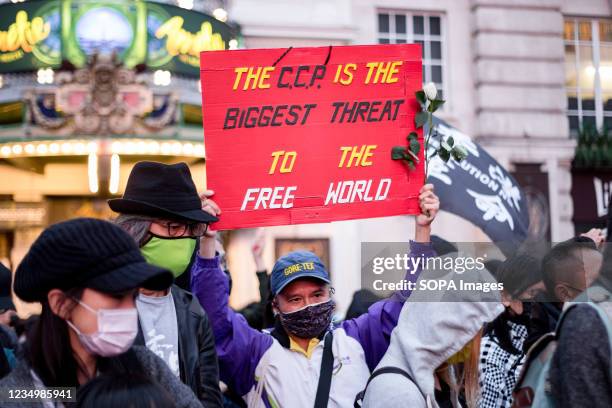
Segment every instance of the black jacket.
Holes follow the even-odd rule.
[[[530,315],[528,330],[528,336],[523,345],[523,351],[526,353],[531,347],[536,342],[543,336],[548,333],[554,332],[559,318],[562,311],[563,304],[555,302],[546,302],[538,301],[533,303]],[[540,296],[537,296],[535,300],[539,300]]]
[[[201,408],[201,404],[188,387],[179,381],[169,368],[165,362],[144,347],[136,346],[118,356],[104,358],[104,368],[98,367],[101,374],[111,375],[116,374],[120,376],[129,375],[134,372],[140,375],[144,374],[150,379],[154,380],[165,389],[174,401],[176,408]],[[4,390],[15,389],[35,389],[30,366],[25,358],[18,361],[16,366],[7,376],[0,380],[0,389]],[[31,402],[16,399],[6,403],[3,402],[2,407],[19,408],[44,408],[49,406],[40,399],[35,399]],[[64,404],[71,407],[79,404]]]
[[[274,323],[274,318],[271,309],[268,310],[268,305],[270,289],[269,276],[266,270],[258,271],[256,273],[259,283],[260,301],[251,303],[239,310],[237,312],[243,315],[250,327],[260,330],[271,327]]]
[[[218,362],[215,347],[214,337],[209,322],[207,314],[204,312],[197,299],[190,293],[173,284],[171,289],[176,311],[178,332],[180,377],[183,383],[189,386],[205,407],[223,407],[219,383]],[[134,344],[139,345],[145,345],[145,340],[139,324],[139,332]]]

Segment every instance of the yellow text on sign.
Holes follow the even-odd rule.
[[[338,66],[333,82],[336,83],[340,83],[343,85],[348,85],[352,83],[353,79],[353,72],[357,69],[357,65],[353,63],[349,63],[345,65],[338,65]]]
[[[238,67],[234,69],[236,75],[232,90],[237,90],[239,86],[242,82],[242,90],[255,89],[265,89],[270,88],[270,84],[268,81],[272,72],[274,71],[275,67],[271,66],[265,67]]]
[[[402,64],[402,61],[395,61],[393,62],[370,62],[366,64],[368,71],[367,76],[366,74],[365,84],[390,83],[396,83],[399,79],[397,75],[399,72],[399,68]]]
[[[295,151],[288,152],[282,151],[276,151],[271,154],[273,158],[272,164],[269,170],[269,174],[274,174],[280,157],[283,157],[282,161],[279,167],[279,173],[290,173],[293,169],[297,155]]]
[[[356,167],[359,166],[370,166],[373,164],[370,160],[374,153],[373,152],[377,147],[377,145],[363,145],[359,146],[343,146],[339,148],[342,152],[338,167],[345,167],[349,168],[352,166]]]

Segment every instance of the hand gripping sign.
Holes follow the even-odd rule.
[[[216,227],[222,229],[323,222],[418,213],[418,193],[423,181],[422,148],[420,164],[414,170],[408,170],[402,162],[390,159],[392,146],[407,144],[406,136],[415,129],[414,118],[419,109],[414,93],[422,86],[421,48],[417,45],[378,45],[201,52],[201,77],[206,155],[207,187],[213,190],[223,212]],[[419,139],[422,144],[422,131],[418,129]]]

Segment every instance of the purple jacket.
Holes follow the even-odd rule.
[[[270,334],[251,328],[243,317],[228,306],[229,290],[229,280],[220,267],[218,259],[205,259],[198,257],[191,270],[191,288],[209,317],[214,334],[220,368],[220,379],[235,391],[246,398],[248,394],[253,392],[263,376],[265,384],[262,398],[266,406],[311,406],[314,400],[322,353],[322,342],[309,359],[302,354],[290,350]],[[349,400],[351,407],[355,394],[364,387],[370,372],[378,363],[388,348],[391,334],[396,325],[404,302],[409,293],[395,295],[388,299],[380,301],[371,306],[367,313],[356,318],[342,322],[334,331],[333,349],[335,361],[329,406],[344,406]],[[435,257],[431,244],[411,242],[411,257]],[[415,282],[420,271],[407,271],[406,279]],[[293,382],[288,386],[287,381]]]

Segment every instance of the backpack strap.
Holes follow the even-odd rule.
[[[384,374],[398,374],[403,376],[407,378],[411,382],[415,383],[413,377],[406,371],[398,367],[389,366],[377,369],[373,372],[367,382],[365,387],[362,391],[357,394],[354,403],[354,408],[360,408],[368,386],[373,379],[378,376]]]
[[[314,408],[326,408],[328,405],[329,395],[330,393],[334,359],[332,350],[333,338],[333,331],[330,331],[326,333],[324,340],[324,345],[319,380],[316,394]]]
[[[572,303],[574,302],[566,304],[566,305],[563,310],[556,325],[554,333],[555,335],[555,339],[558,340],[562,327],[563,324],[570,310],[571,310],[575,307],[581,304],[590,304],[589,302],[581,303]]]

